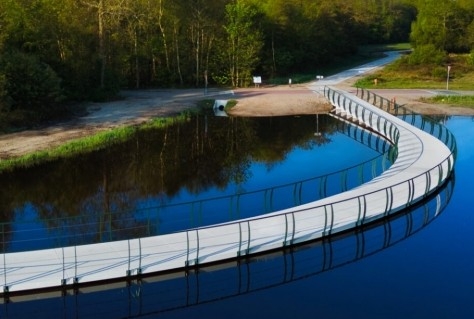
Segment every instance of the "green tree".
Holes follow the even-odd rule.
[[[246,4],[242,1],[236,1],[226,6],[226,17],[227,23],[224,27],[227,34],[227,44],[228,46],[226,51],[228,64],[228,73],[233,87],[244,86],[249,84],[251,75],[259,61],[259,56],[263,43],[261,31],[256,26],[254,19],[258,14],[255,8]]]
[[[42,62],[34,55],[14,51],[3,55],[0,61],[0,69],[3,70],[2,78],[4,79],[3,84],[3,111],[17,111],[21,112],[30,120],[39,116],[41,120],[48,118],[58,109],[55,108],[62,99],[61,85],[60,84],[61,80],[50,66]]]
[[[417,3],[418,14],[416,20],[412,25],[411,41],[415,49],[420,46],[431,44],[438,49],[448,52],[466,52],[468,49],[465,42],[467,28],[473,17],[473,12],[461,6],[459,2],[451,0],[418,0]]]
[[[139,88],[184,85],[201,86],[206,72],[212,82],[237,86],[247,85],[254,71],[265,77],[286,75],[298,72],[312,72],[354,54],[359,44],[405,40],[415,7],[420,11],[412,37],[415,46],[440,43],[447,50],[468,50],[472,48],[471,32],[467,27],[472,21],[474,9],[471,0],[443,1],[425,0],[195,0],[1,0],[0,5],[0,54],[5,60],[25,58],[29,66],[36,65],[45,72],[53,72],[69,100],[104,99],[116,94],[121,87]],[[5,69],[0,69],[0,102],[3,108],[10,104],[7,89],[23,83],[11,84],[11,80],[22,81],[7,74]],[[444,19],[445,25],[438,23]]]

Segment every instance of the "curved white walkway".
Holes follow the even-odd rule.
[[[454,156],[444,144],[434,137],[347,93],[326,88],[325,93],[334,106],[334,115],[344,120],[358,121],[363,126],[379,133],[398,147],[398,157],[390,169],[370,182],[349,191],[318,201],[254,218],[160,236],[98,244],[6,254],[0,255],[0,293],[15,292],[41,288],[62,287],[66,288],[73,285],[183,268],[195,265],[209,263],[270,250],[297,243],[315,239],[360,225],[396,212],[422,199],[440,186],[451,174],[454,163]]]
[[[161,236],[107,243],[1,255],[0,282],[3,293],[42,288],[67,286],[79,283],[84,283],[181,268],[188,266],[213,262],[277,248],[287,245],[310,240],[345,230],[396,212],[421,199],[441,185],[452,171],[454,159],[449,149],[435,138],[353,96],[345,99],[346,93],[333,91],[328,89],[327,93],[335,107],[335,115],[358,120],[368,128],[377,131],[398,146],[398,158],[389,170],[373,180],[355,189],[312,203],[250,219]]]

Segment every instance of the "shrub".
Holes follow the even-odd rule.
[[[13,111],[17,110],[35,113],[39,119],[47,118],[62,99],[61,85],[61,80],[50,66],[40,61],[37,57],[20,52],[11,52],[4,55],[0,61],[0,73],[4,78],[3,88],[0,93],[4,92],[1,97],[3,102],[8,104],[9,111]]]
[[[468,57],[468,61],[470,65],[474,65],[474,48],[470,53]]]
[[[447,74],[447,70],[446,67],[436,66],[438,67],[434,67],[431,72],[432,77],[438,79],[446,79]]]
[[[432,44],[428,44],[417,47],[408,57],[409,64],[416,65],[425,65],[429,64],[440,65],[444,64],[446,59],[446,54],[443,50],[438,49]]]

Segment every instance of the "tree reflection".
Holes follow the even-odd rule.
[[[196,196],[211,189],[225,190],[229,183],[241,185],[251,177],[249,168],[253,160],[270,166],[283,160],[295,146],[310,149],[330,142],[329,136],[337,130],[337,121],[327,116],[319,118],[318,128],[322,136],[314,137],[315,116],[254,118],[216,117],[204,114],[189,117],[187,121],[175,123],[162,129],[138,130],[136,136],[125,143],[88,154],[61,160],[35,167],[2,173],[0,179],[0,205],[4,244],[15,240],[10,229],[27,203],[33,207],[37,220],[49,233],[49,246],[52,242],[58,246],[149,236],[155,234],[160,225],[157,209],[149,209],[144,213],[136,213],[144,208],[170,203],[184,190]]]

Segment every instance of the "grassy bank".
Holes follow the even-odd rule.
[[[403,57],[399,60],[357,81],[354,86],[369,89],[426,89],[443,91],[449,89],[449,91],[474,91],[474,65],[472,58],[467,54],[462,55],[453,55],[449,56],[449,63],[450,67],[448,80],[448,64],[443,66],[437,65],[409,65],[407,57]],[[461,95],[454,92],[451,94],[441,94],[433,97],[419,99],[423,102],[433,104],[443,104],[474,108],[474,95]]]
[[[422,101],[426,103],[437,104],[445,104],[474,108],[474,95],[438,95],[433,97],[427,98],[421,98],[421,102]]]
[[[449,83],[448,82],[448,64],[444,65],[433,65],[429,64],[423,65],[411,65],[406,57],[404,57],[385,67],[357,81],[355,86],[370,89],[379,88],[416,89],[426,89],[445,90],[449,84],[450,90],[474,90],[474,65],[471,61],[468,55],[450,55],[449,60],[450,69],[449,76]]]
[[[72,157],[80,154],[84,154],[103,149],[115,144],[122,143],[134,137],[137,132],[141,130],[145,130],[161,128],[180,122],[187,121],[192,113],[191,110],[172,117],[164,117],[156,118],[144,124],[137,126],[128,126],[118,127],[89,136],[73,140],[54,148],[46,150],[39,151],[19,157],[10,159],[0,160],[0,171],[11,170],[17,168],[34,166],[49,161],[53,161],[58,159]]]

